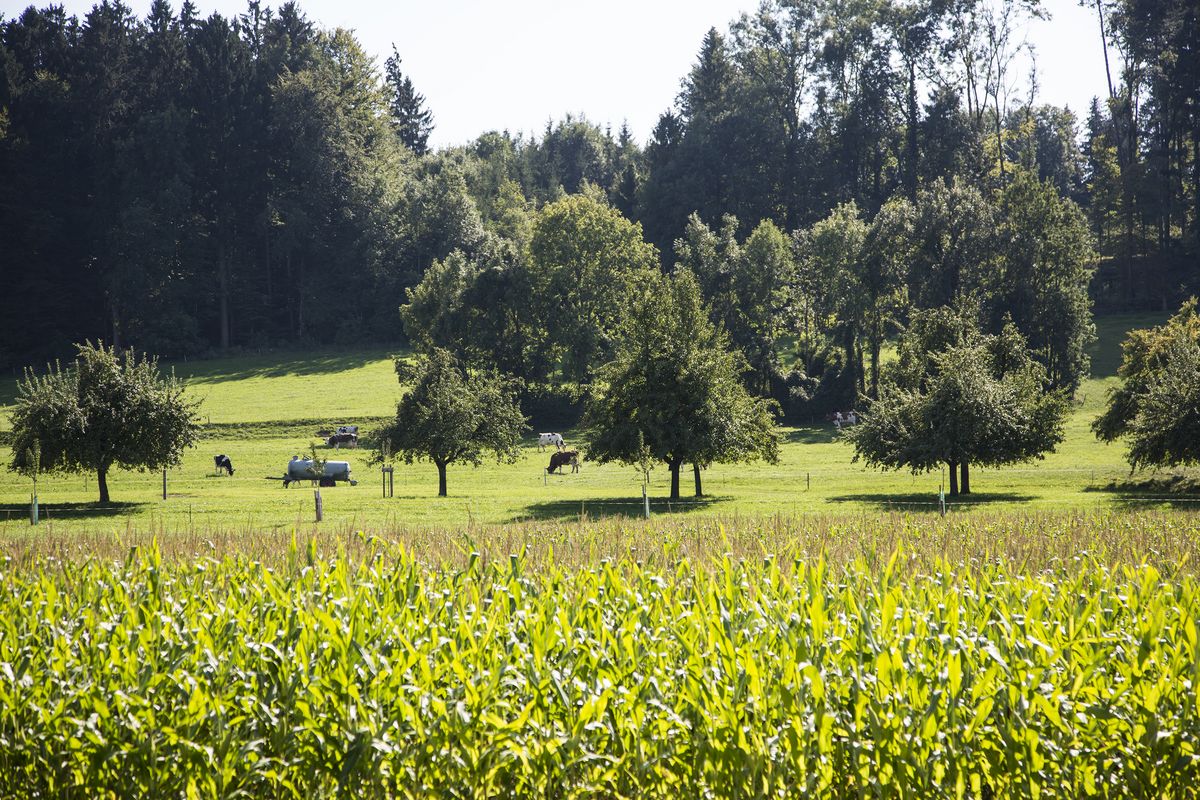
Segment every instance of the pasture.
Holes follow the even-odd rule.
[[[119,471],[109,479],[114,503],[97,506],[94,475],[46,475],[38,484],[45,525],[72,530],[109,530],[152,525],[170,529],[205,527],[288,528],[313,521],[313,493],[305,486],[286,489],[266,476],[282,476],[290,456],[307,452],[319,429],[342,423],[359,424],[366,435],[391,415],[402,390],[385,351],[327,352],[303,354],[270,354],[165,365],[187,380],[205,425],[203,440],[168,477],[168,498],[162,499],[161,475]],[[537,452],[537,432],[562,429],[534,418],[520,462],[513,465],[450,465],[448,498],[437,498],[436,470],[430,463],[396,464],[393,498],[383,499],[379,466],[369,464],[370,449],[318,449],[327,458],[348,461],[359,484],[323,490],[326,524],[370,527],[389,524],[439,526],[640,514],[640,479],[633,468],[585,462],[580,473],[542,476],[550,454]],[[827,422],[782,427],[784,439],[780,464],[716,465],[703,472],[705,499],[694,501],[690,469],[682,474],[683,503],[667,503],[669,474],[663,465],[652,472],[652,512],[731,515],[876,512],[889,509],[933,513],[941,474],[882,473],[852,462],[852,452]],[[1129,315],[1098,320],[1099,341],[1093,349],[1093,376],[1081,388],[1061,446],[1043,460],[1000,470],[973,468],[973,494],[952,506],[952,512],[1095,510],[1198,505],[1195,497],[1129,490],[1130,482],[1155,478],[1151,475],[1130,476],[1122,446],[1098,443],[1089,428],[1115,378],[1120,342],[1129,328],[1159,323],[1159,316]],[[30,481],[6,470],[0,474],[0,529],[12,534],[26,528]],[[237,471],[232,478],[215,474],[212,459],[218,453],[229,454]],[[0,403],[11,401],[16,381],[5,379]],[[575,441],[574,430],[562,430],[569,446]],[[6,464],[11,456],[5,446],[0,453]]]

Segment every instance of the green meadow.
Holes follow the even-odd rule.
[[[307,452],[319,429],[343,423],[358,424],[366,436],[392,413],[401,392],[388,351],[326,351],[303,353],[271,353],[163,365],[186,380],[205,425],[204,438],[167,477],[167,499],[162,498],[162,475],[120,471],[110,479],[113,504],[97,506],[95,479],[90,475],[52,475],[38,481],[44,525],[67,529],[124,529],[128,526],[282,528],[313,522],[314,493],[306,485],[284,489],[279,480],[291,455]],[[319,449],[329,459],[349,461],[358,486],[340,485],[322,492],[326,524],[359,526],[389,525],[446,526],[640,515],[640,480],[634,468],[585,462],[580,474],[543,475],[549,456],[536,450],[538,430],[561,430],[570,445],[576,433],[532,417],[523,455],[517,464],[451,465],[448,498],[437,498],[436,470],[430,463],[396,464],[393,498],[382,497],[380,468],[370,462],[371,449]],[[935,514],[940,473],[877,472],[853,461],[853,453],[827,422],[784,426],[780,464],[715,465],[703,473],[705,499],[692,500],[690,470],[683,474],[684,503],[667,503],[669,474],[663,466],[654,471],[650,488],[652,513],[740,515],[905,511]],[[1130,474],[1122,446],[1099,443],[1089,429],[1115,379],[1122,339],[1129,329],[1160,323],[1158,315],[1124,315],[1097,320],[1098,340],[1092,349],[1093,376],[1082,385],[1061,446],[1043,460],[1005,469],[972,468],[973,495],[951,506],[951,512],[1105,510],[1200,506],[1200,498],[1138,488],[1170,474]],[[6,470],[0,474],[0,527],[9,532],[27,528],[31,481]],[[230,456],[237,472],[232,478],[214,473],[212,457],[220,452]],[[0,404],[11,404],[16,382],[7,378],[0,389]],[[8,430],[7,408],[0,408],[0,429]],[[6,465],[11,456],[5,445],[0,451]]]

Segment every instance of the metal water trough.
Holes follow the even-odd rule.
[[[353,486],[358,483],[351,478],[351,472],[349,463],[344,461],[325,461],[323,469],[315,469],[312,459],[295,458],[287,465],[287,473],[282,479],[285,488],[292,483],[304,481],[316,482],[323,486],[331,486],[339,482],[346,482]]]

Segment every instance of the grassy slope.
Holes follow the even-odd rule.
[[[386,352],[327,352],[303,356],[257,356],[174,365],[203,401],[201,412],[209,426],[205,440],[170,475],[169,500],[161,501],[161,476],[122,472],[110,481],[115,507],[94,509],[95,483],[93,476],[58,476],[41,480],[40,497],[56,527],[124,528],[131,517],[180,526],[289,526],[311,520],[313,497],[308,488],[285,489],[262,478],[281,474],[290,455],[306,450],[319,425],[347,422],[369,425],[391,413],[400,392]],[[366,450],[329,453],[331,458],[350,461],[360,485],[324,491],[326,519],[340,524],[500,522],[530,518],[555,518],[638,513],[640,484],[632,468],[586,464],[579,475],[551,476],[544,486],[542,471],[548,457],[537,452],[531,438],[517,465],[450,466],[450,498],[437,499],[435,468],[424,463],[397,466],[394,500],[382,500],[377,469],[368,466]],[[901,505],[916,511],[930,510],[941,476],[874,472],[852,462],[850,451],[828,426],[784,429],[787,440],[779,465],[717,465],[703,474],[710,501],[682,507],[690,513],[748,513],[874,510]],[[1098,321],[1099,342],[1092,355],[1096,377],[1084,383],[1062,447],[1042,461],[1003,470],[973,470],[974,507],[1058,509],[1121,505],[1129,501],[1095,488],[1127,476],[1122,447],[1098,444],[1087,427],[1100,409],[1120,358],[1118,345],[1127,329],[1158,323],[1160,317],[1126,315]],[[30,483],[10,472],[0,473],[0,526],[14,532],[22,526]],[[233,479],[211,475],[214,453],[229,453],[238,471]],[[652,497],[666,497],[668,474],[661,466],[653,475]],[[691,475],[684,474],[683,490],[691,494]],[[655,509],[666,510],[666,500],[655,500]]]

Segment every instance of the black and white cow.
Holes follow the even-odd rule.
[[[557,450],[561,450],[565,448],[565,443],[561,433],[539,433],[539,452],[544,451],[547,446],[553,445]]]
[[[233,477],[234,471],[230,458],[224,454],[214,455],[214,464],[217,471],[226,470],[229,477]]]

